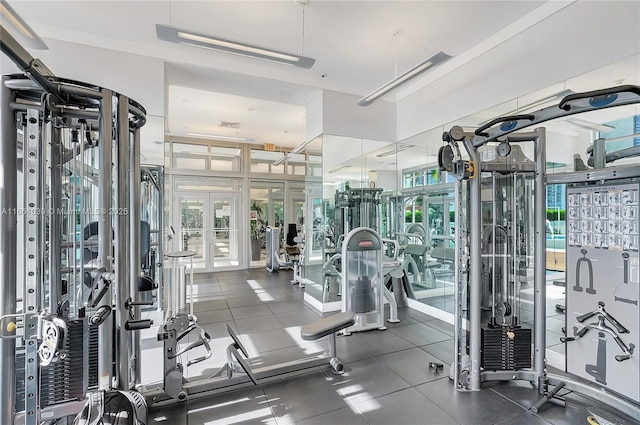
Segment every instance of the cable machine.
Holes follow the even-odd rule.
[[[122,390],[123,397],[144,404],[143,398],[131,390],[139,380],[139,340],[131,331],[150,327],[152,321],[139,319],[139,307],[148,303],[138,301],[141,269],[140,242],[140,128],[146,123],[145,110],[136,102],[121,94],[90,84],[57,78],[39,61],[31,56],[1,27],[1,49],[26,75],[3,76],[0,85],[0,154],[2,190],[0,194],[0,277],[3,283],[0,294],[0,424],[18,423],[33,424],[74,415],[80,411],[87,394],[100,390]]]
[[[540,127],[526,132],[519,131],[556,118],[606,108],[640,103],[640,86],[621,86],[591,92],[571,94],[562,99],[558,105],[527,114],[496,118],[471,133],[456,125],[442,135],[446,145],[439,151],[439,166],[456,177],[456,276],[454,342],[456,356],[453,365],[454,386],[458,389],[480,390],[482,381],[525,379],[537,387],[542,399],[531,409],[535,411],[547,402],[565,403],[555,395],[563,387],[599,400],[635,419],[640,419],[640,370],[633,350],[640,337],[640,314],[631,292],[637,279],[637,265],[632,273],[626,259],[638,264],[637,234],[622,231],[638,225],[636,201],[639,193],[640,167],[636,164],[546,176],[546,144],[545,129]],[[568,203],[577,209],[568,223],[568,233],[567,262],[574,265],[575,275],[567,273],[567,335],[563,340],[567,343],[566,370],[563,374],[548,373],[546,366],[546,281],[545,276],[546,184],[570,183]],[[483,274],[483,253],[490,252],[489,261],[496,264],[489,275],[491,283],[499,281],[497,262],[499,258],[509,259],[502,267],[501,291],[518,281],[519,270],[528,269],[530,263],[533,270],[533,329],[529,337],[525,333],[514,331],[515,320],[508,320],[508,306],[503,304],[502,319],[495,321],[502,338],[493,338],[482,324]],[[522,218],[513,217],[503,226],[495,213],[490,219],[491,223],[483,228],[482,188],[484,174],[498,180],[496,172],[507,177],[527,172],[531,177],[532,183],[530,208],[518,208],[518,183],[514,181],[515,196],[510,196],[515,208],[495,206],[496,211],[524,211],[533,222],[532,242],[523,241],[517,225]],[[596,207],[607,210],[607,246],[596,246],[595,240],[604,240],[604,231],[594,232]],[[513,147],[523,143],[533,143],[533,162],[523,162],[514,157]],[[507,168],[482,156],[482,148],[494,147],[498,156],[511,159]],[[621,283],[616,286],[607,285],[614,263],[620,264]],[[582,291],[571,290],[571,281],[577,278],[582,282],[582,275],[588,275],[589,285]],[[521,255],[519,246],[532,248],[531,254]],[[500,362],[490,363],[488,354],[498,354]],[[623,383],[613,384],[612,368]],[[596,193],[606,203],[594,204]],[[597,256],[602,257],[597,265],[588,261]],[[486,229],[490,229],[489,237],[479,237]],[[500,303],[511,301],[500,294]],[[610,355],[612,341],[617,355]],[[497,193],[492,202],[497,203],[501,194]],[[461,145],[467,155],[462,156]],[[577,283],[581,290],[586,285]]]

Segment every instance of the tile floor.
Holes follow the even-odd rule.
[[[412,309],[401,309],[399,313],[400,323],[388,325],[387,331],[371,331],[338,338],[338,354],[346,366],[346,373],[340,376],[332,374],[330,368],[314,368],[299,376],[202,398],[151,409],[148,424],[186,425],[273,424],[323,424],[327,425],[370,424],[585,424],[588,415],[586,407],[594,403],[576,394],[568,394],[566,409],[547,403],[537,415],[528,410],[538,399],[537,391],[527,382],[487,383],[480,392],[456,392],[448,378],[449,366],[453,353],[453,326]],[[225,362],[225,348],[231,340],[226,334],[225,323],[237,331],[248,350],[254,365],[276,363],[302,357],[324,350],[326,341],[310,342],[300,340],[300,326],[320,318],[321,314],[303,301],[303,289],[290,285],[291,272],[283,271],[271,274],[262,269],[248,270],[201,275],[196,283],[200,301],[194,305],[198,321],[211,334],[214,355],[205,362],[189,367],[187,373],[190,379],[199,379],[210,375]],[[157,355],[158,347],[151,334],[143,343],[144,354]],[[428,367],[429,362],[444,363],[444,370],[437,376]],[[148,373],[147,379],[153,379],[153,373]],[[560,325],[555,323],[552,332]],[[202,353],[192,353],[194,358]]]

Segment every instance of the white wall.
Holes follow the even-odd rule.
[[[358,138],[392,142],[396,142],[396,110],[394,102],[379,101],[365,108],[356,104],[360,97],[352,95],[325,90],[322,97],[323,133]]]
[[[305,117],[306,121],[305,132],[305,141],[311,140],[317,137],[323,133],[323,93],[320,91],[306,106],[306,110]]]
[[[164,60],[157,59],[78,44],[56,40],[46,39],[49,50],[36,51],[30,52],[36,57],[40,59],[56,76],[96,85],[113,90],[138,102],[144,107],[149,115],[164,116]]]
[[[620,60],[640,51],[640,34],[638,28],[638,18],[640,14],[640,2],[609,1],[605,3],[599,2],[578,1],[489,51],[485,54],[399,101],[397,105],[398,141],[512,99],[534,92]],[[599,86],[586,89],[591,90],[616,85],[614,81],[602,81]],[[472,78],[464,71],[473,70]]]

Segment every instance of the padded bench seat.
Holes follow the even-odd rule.
[[[323,337],[337,332],[355,323],[355,316],[353,312],[343,312],[329,316],[306,325],[301,330],[301,336],[303,340],[316,340]]]
[[[329,316],[303,326],[301,330],[301,336],[303,340],[316,340],[325,336],[329,335],[329,350],[330,358],[329,363],[332,367],[335,373],[340,374],[344,373],[344,366],[341,361],[337,358],[336,347],[336,333],[339,331],[355,324],[355,314],[352,312],[342,312],[337,314]]]

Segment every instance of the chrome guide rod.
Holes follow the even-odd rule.
[[[115,291],[116,297],[115,304],[117,349],[116,347],[117,364],[116,387],[121,390],[128,390],[130,386],[129,377],[129,337],[124,325],[128,319],[128,311],[125,307],[129,294],[129,286],[126,281],[130,278],[128,273],[129,251],[130,245],[129,218],[125,213],[129,205],[129,189],[128,185],[129,161],[129,133],[128,110],[128,100],[126,96],[119,95],[117,111],[117,168],[116,179],[117,183],[116,198],[116,204],[112,212],[116,220],[116,245],[118,249],[116,253],[116,274]]]
[[[7,76],[3,76],[0,81],[0,206],[1,210],[13,211],[17,210],[17,185],[16,122],[15,115],[11,112],[10,105],[13,100],[14,92],[6,87]],[[13,314],[16,310],[16,270],[17,214],[0,214],[0,278],[2,282],[0,286],[0,315]],[[0,424],[12,424],[15,408],[15,397],[6,395],[15,395],[15,339],[0,338],[0,394],[5,396],[0,396]]]
[[[52,314],[56,314],[62,292],[62,254],[61,250],[62,228],[62,153],[60,128],[49,124],[51,134],[50,163],[49,218],[49,273],[49,309]]]
[[[544,377],[546,370],[545,360],[546,342],[546,279],[545,275],[546,263],[546,184],[545,180],[546,160],[546,131],[543,126],[534,130],[537,135],[534,140],[535,152],[535,180],[534,207],[535,211],[534,222],[535,243],[534,249],[534,371],[537,378],[538,389],[541,390],[540,380]]]
[[[100,194],[98,201],[99,214],[98,219],[98,232],[99,236],[98,257],[99,267],[103,267],[109,272],[113,271],[113,246],[112,217],[110,213],[113,207],[112,200],[113,183],[112,178],[113,169],[112,162],[113,136],[113,112],[112,91],[103,88],[102,93],[103,97],[100,106],[98,153],[102,167],[99,168],[98,190]],[[98,381],[99,389],[104,390],[110,389],[112,385],[113,358],[112,354],[113,340],[112,318],[111,316],[98,327],[99,352],[98,357]],[[112,289],[110,287],[102,299],[98,308],[105,306],[111,307],[113,303]]]
[[[482,234],[481,219],[481,174],[478,172],[477,176],[469,180],[470,198],[469,217],[470,215],[470,234],[475,236],[471,238],[470,245],[470,278],[469,291],[470,295],[469,316],[469,327],[470,339],[469,344],[470,358],[470,390],[480,390],[481,346],[481,272],[482,268],[481,255],[481,238],[477,236]],[[475,162],[477,167],[480,168],[480,159],[477,150],[472,146],[468,137],[465,137],[465,144],[471,161]]]
[[[129,272],[129,293],[134,301],[139,301],[138,296],[138,283],[140,276],[141,263],[140,252],[140,219],[141,215],[140,210],[140,184],[141,177],[140,162],[140,128],[133,127],[129,133],[128,139],[130,146],[129,187],[130,193],[128,210],[130,238],[130,242],[129,247],[130,251]],[[130,378],[134,384],[141,384],[141,368],[139,363],[141,358],[141,353],[139,332],[131,331],[129,335],[131,343],[131,349],[133,374]],[[140,307],[136,306],[131,306],[133,317],[136,320],[140,318]],[[127,123],[129,122],[127,115]]]
[[[496,272],[497,268],[496,257],[496,239],[497,217],[497,201],[496,178],[495,173],[492,173],[492,189],[493,193],[492,200],[492,263],[491,286],[492,297],[491,314],[492,314],[491,319],[493,323],[495,321],[496,313],[495,309],[496,303],[496,291],[497,283],[496,278],[497,274]]]
[[[461,198],[462,182],[457,178],[455,184],[454,199],[456,215],[455,216],[455,225],[457,230],[455,233],[455,265],[456,269],[454,287],[455,287],[454,298],[455,307],[454,322],[454,353],[455,357],[453,365],[454,369],[453,378],[454,376],[454,389],[460,388],[460,376],[462,365],[462,356],[460,352],[462,333],[462,315],[464,310],[462,305],[463,299],[463,281],[461,278],[463,268],[461,263],[462,259],[461,253],[463,241],[461,233],[461,212],[462,210],[460,202]]]

